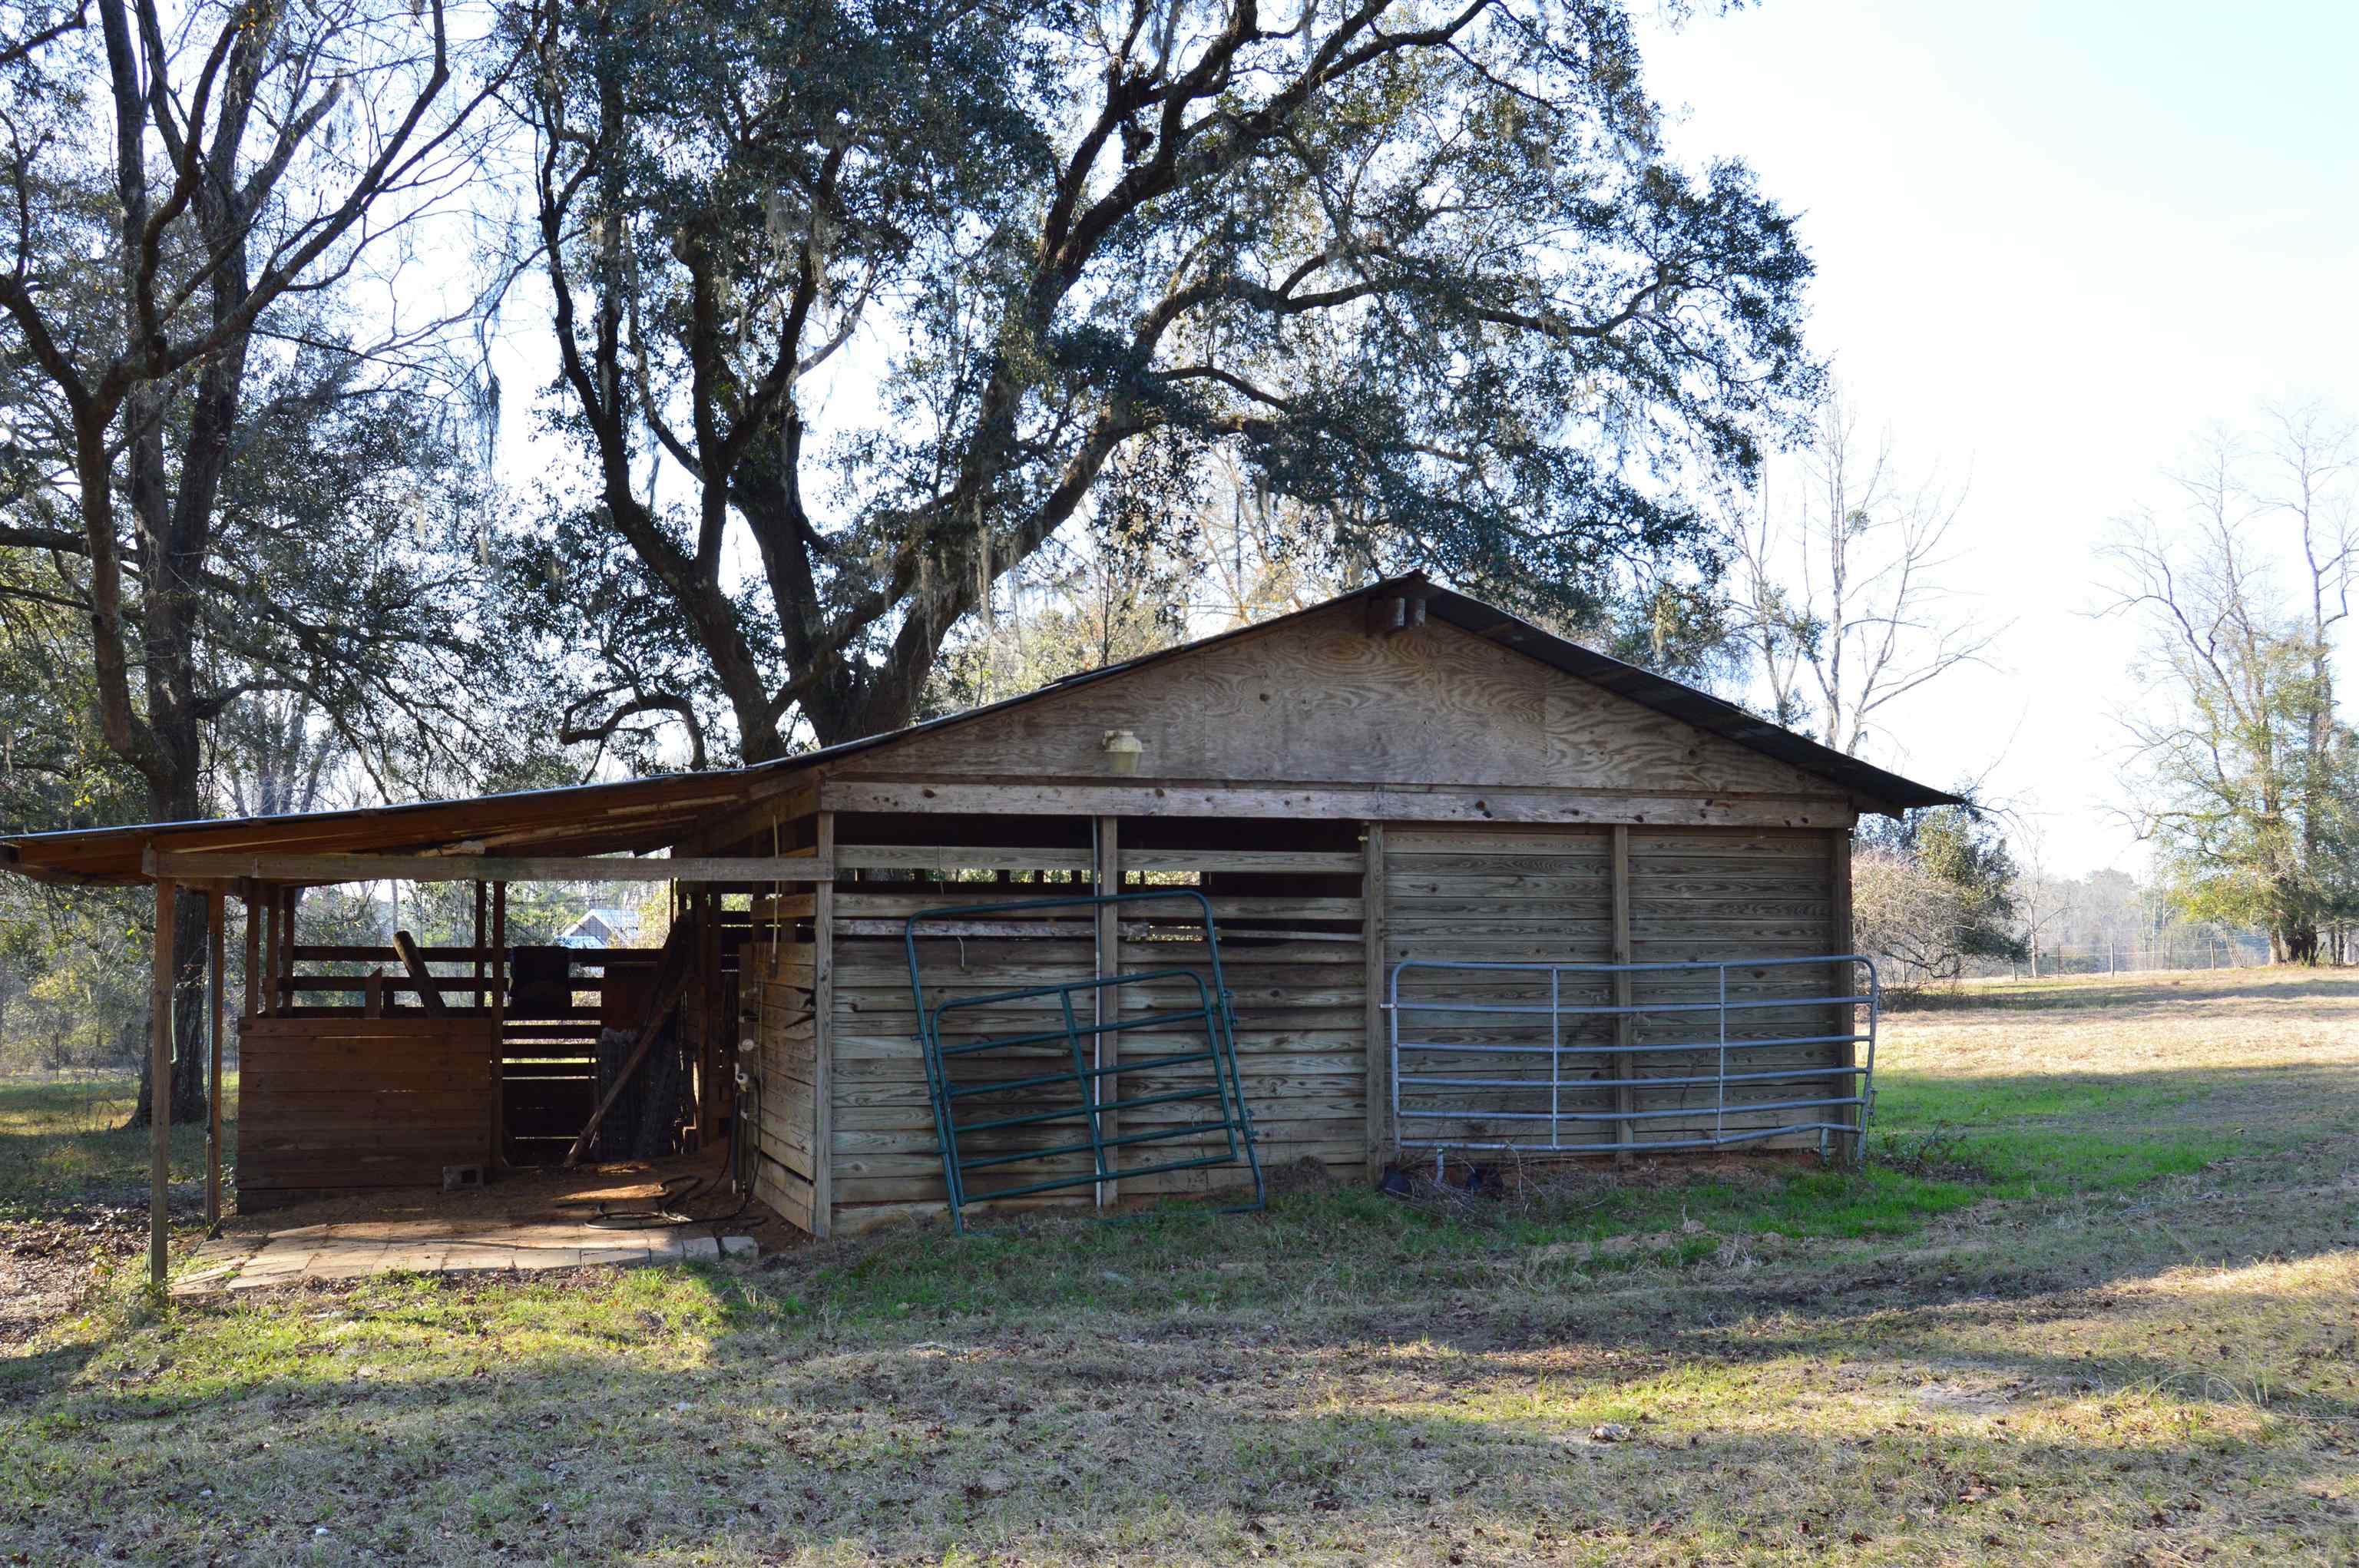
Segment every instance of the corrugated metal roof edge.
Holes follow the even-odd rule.
[[[1962,803],[1960,798],[1890,773],[1778,726],[1707,693],[1569,641],[1505,611],[1444,587],[1418,572],[1379,581],[1303,609],[1060,680],[1032,691],[904,727],[743,768],[571,785],[500,794],[312,812],[0,834],[0,858],[14,862],[16,845],[226,829],[339,817],[359,822],[423,813],[436,809],[570,795],[584,797],[792,772],[1018,707],[1057,691],[1112,678],[1271,628],[1360,599],[1415,587],[1445,622],[1680,720],[1852,789],[1880,805],[1900,810]]]

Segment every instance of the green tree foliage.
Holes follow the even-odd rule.
[[[1984,810],[1968,804],[1915,811],[1900,821],[1869,818],[1858,833],[1854,858],[1855,945],[1882,961],[1887,985],[1907,985],[1958,978],[1973,958],[2020,960],[2025,954],[2017,904],[2017,866],[1998,824]]]
[[[2323,926],[2341,928],[2359,912],[2359,740],[2338,711],[2333,657],[2359,569],[2359,534],[2353,520],[2354,450],[2350,428],[2312,408],[2275,414],[2262,441],[2220,436],[2180,483],[2187,506],[2179,520],[2145,515],[2129,525],[2113,552],[2122,583],[2116,609],[2139,618],[2148,641],[2140,673],[2149,700],[2125,720],[2138,749],[2138,821],[2181,908],[2191,919],[2267,929],[2278,962],[2316,962]]]
[[[584,653],[569,737],[614,744],[678,724],[695,751],[774,757],[802,732],[829,742],[906,722],[945,642],[1067,524],[1179,553],[1220,467],[1297,509],[1337,576],[1425,566],[1530,612],[1582,624],[1669,560],[1711,565],[1711,529],[1685,498],[1745,483],[1816,393],[1799,329],[1808,264],[1786,216],[1734,162],[1685,168],[1667,154],[1619,0],[1415,0],[1266,10],[1253,0],[1113,0],[1094,5],[608,1],[518,6],[512,32],[537,65],[515,103],[538,136],[536,243],[562,367],[552,415],[590,459],[579,493],[559,488],[519,555],[546,645]]]

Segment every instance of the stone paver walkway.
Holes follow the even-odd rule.
[[[619,1229],[566,1221],[481,1219],[462,1220],[397,1219],[314,1224],[277,1231],[224,1234],[202,1244],[194,1268],[174,1279],[171,1293],[185,1296],[289,1284],[305,1279],[340,1280],[386,1272],[441,1273],[531,1271],[596,1265],[636,1265],[753,1256],[756,1249],[750,1236],[713,1237],[709,1226]]]

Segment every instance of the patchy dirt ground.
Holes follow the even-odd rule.
[[[91,1292],[103,1288],[115,1265],[147,1244],[147,1219],[144,1211],[102,1209],[71,1212],[49,1221],[0,1222],[0,1355],[26,1344],[39,1331],[79,1306]]]

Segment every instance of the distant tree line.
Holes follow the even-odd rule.
[[[2144,513],[2125,523],[2113,552],[2118,584],[2114,611],[2135,618],[2147,640],[2140,678],[2149,700],[2125,719],[2138,757],[2132,782],[2140,834],[2153,844],[2169,896],[2191,918],[2261,927],[2280,963],[2344,962],[2359,909],[2359,737],[2341,709],[2336,666],[2359,570],[2359,445],[2349,424],[2315,407],[2274,411],[2260,432],[2218,434],[2176,480],[2184,502],[2176,513]]]

